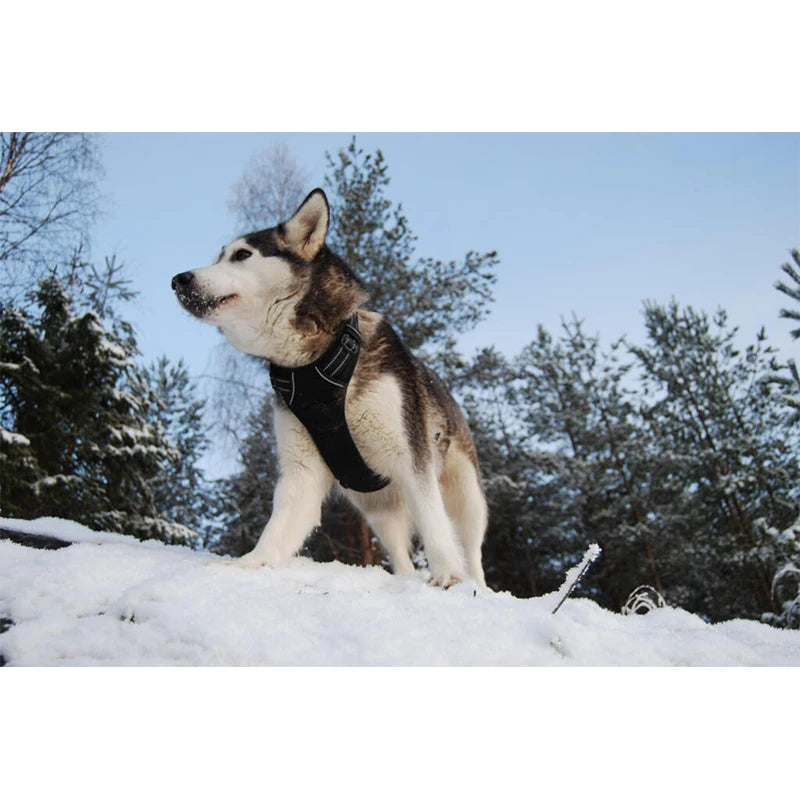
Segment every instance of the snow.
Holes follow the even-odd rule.
[[[98,343],[99,350],[108,354],[110,358],[123,364],[128,363],[134,363],[129,359],[129,355],[123,347],[109,338],[108,333],[101,322],[92,311],[88,316],[91,316],[89,327],[99,338]],[[71,322],[75,322],[78,318],[72,317]]]
[[[1,427],[0,428],[0,441],[9,446],[29,446],[31,441],[24,436],[24,435],[9,431]]]
[[[29,534],[54,536],[76,543],[58,550],[40,550],[0,539],[0,617],[14,621],[0,636],[0,652],[9,666],[177,666],[181,665],[358,666],[643,666],[800,666],[800,631],[779,630],[753,621],[736,620],[712,625],[681,609],[665,607],[640,616],[613,613],[586,599],[568,599],[554,616],[558,592],[527,600],[461,583],[447,591],[428,586],[421,575],[394,576],[377,567],[357,567],[298,558],[282,569],[245,569],[226,558],[153,541],[143,542],[117,534],[93,531],[70,521],[48,518],[32,521],[0,519],[0,527]]]
[[[58,485],[79,484],[84,480],[81,476],[75,475],[69,475],[59,474],[57,475],[47,476],[34,482],[31,486],[33,492],[38,494],[44,489],[50,489]]]
[[[120,425],[111,431],[111,436],[116,439],[121,440],[129,439],[136,442],[144,439],[146,440],[152,438],[152,433],[144,428],[138,428],[128,425]]]
[[[99,349],[104,352],[108,353],[110,357],[124,364],[127,363],[133,363],[128,357],[128,355],[124,348],[106,338],[99,341]]]

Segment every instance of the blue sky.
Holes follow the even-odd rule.
[[[461,340],[466,353],[492,343],[511,356],[533,337],[539,322],[552,331],[573,311],[607,343],[626,332],[634,339],[642,336],[641,301],[676,299],[710,311],[722,305],[749,340],[761,325],[786,355],[798,355],[788,335],[790,325],[776,316],[784,298],[772,288],[790,248],[800,245],[800,136],[791,134],[410,134],[358,134],[358,144],[370,151],[381,148],[390,168],[389,198],[401,202],[418,239],[418,254],[446,259],[462,257],[468,250],[497,250],[501,260],[491,316]],[[323,183],[326,150],[332,153],[348,144],[351,134],[112,134],[103,135],[105,213],[95,228],[92,250],[95,259],[114,252],[126,263],[139,297],[128,310],[146,360],[165,353],[173,360],[183,356],[194,376],[205,373],[219,334],[180,311],[168,286],[173,273],[210,263],[226,240],[239,233],[227,206],[230,189],[251,154],[277,140],[283,140],[312,176],[308,189]]]

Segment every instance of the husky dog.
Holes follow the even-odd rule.
[[[203,321],[217,326],[235,348],[269,362],[277,399],[274,419],[281,473],[275,489],[272,515],[253,551],[237,562],[249,566],[280,566],[297,553],[320,520],[322,503],[334,487],[361,511],[389,555],[395,574],[414,572],[409,550],[413,530],[422,540],[434,585],[447,587],[468,577],[485,587],[480,551],[487,524],[487,507],[482,488],[476,450],[463,413],[437,376],[416,359],[380,314],[363,308],[367,295],[348,265],[325,245],[330,210],[323,190],[312,190],[292,218],[278,226],[238,238],[225,247],[214,265],[175,275],[171,284],[184,308]],[[302,374],[306,394],[339,392],[339,410],[323,403],[324,428],[338,414],[338,439],[323,446],[321,436],[293,405]],[[344,450],[353,451],[343,478],[336,460]],[[308,376],[310,365],[319,366],[318,388]]]

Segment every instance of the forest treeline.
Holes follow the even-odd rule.
[[[555,332],[539,327],[520,353],[512,358],[489,346],[469,357],[458,351],[456,338],[490,313],[499,255],[472,251],[447,262],[420,255],[402,206],[388,199],[389,170],[381,152],[366,153],[354,141],[327,158],[326,188],[333,212],[328,242],[367,284],[373,308],[382,311],[414,350],[443,375],[466,410],[477,443],[490,510],[483,560],[489,586],[524,597],[551,592],[593,541],[603,552],[577,592],[617,611],[637,586],[653,586],[667,602],[714,620],[747,618],[800,628],[800,382],[796,365],[771,348],[763,329],[748,341],[721,309],[710,312],[668,301],[643,303],[644,334],[604,343],[573,316]],[[2,134],[0,193],[0,433],[2,437],[0,513],[19,517],[60,516],[100,528],[236,555],[249,551],[268,518],[277,469],[271,421],[272,400],[263,364],[229,351],[214,392],[202,392],[183,364],[160,360],[144,366],[124,310],[134,291],[113,256],[101,268],[81,257],[97,200],[93,181],[100,165],[95,142],[84,134]],[[310,189],[307,176],[283,145],[255,155],[232,190],[231,209],[244,228],[272,226]],[[304,552],[314,559],[385,565],[386,558],[365,522],[346,504],[331,500]],[[794,249],[776,288],[776,316],[800,319],[800,255]],[[238,449],[240,467],[228,478],[209,482],[200,467],[203,455],[221,436]]]

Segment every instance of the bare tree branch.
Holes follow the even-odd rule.
[[[67,252],[74,250],[86,242],[88,229],[97,212],[97,181],[101,172],[95,137],[84,133],[2,132],[0,136],[0,289],[14,299],[19,298]]]
[[[243,230],[252,231],[272,226],[289,218],[299,205],[308,190],[309,174],[296,160],[284,142],[278,142],[250,157],[240,178],[231,188],[231,197],[228,205]]]

